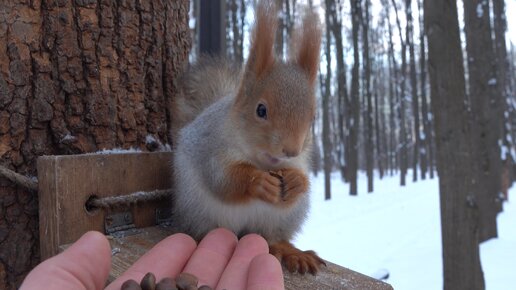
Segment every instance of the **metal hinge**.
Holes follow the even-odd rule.
[[[108,234],[112,234],[116,232],[124,231],[136,228],[133,221],[133,217],[131,212],[119,212],[117,213],[113,213],[105,217],[105,232]]]

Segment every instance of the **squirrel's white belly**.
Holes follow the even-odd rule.
[[[205,184],[192,166],[184,166],[181,171],[176,172],[176,190],[175,211],[179,216],[184,228],[188,229],[188,233],[196,237],[201,237],[211,230],[218,227],[224,227],[239,235],[250,233],[256,233],[262,235],[269,241],[286,239],[299,230],[307,215],[309,199],[307,195],[300,197],[298,201],[289,208],[281,208],[281,210],[276,206],[257,199],[246,203],[238,204],[229,204],[217,198]],[[176,155],[176,162],[184,162],[184,156]]]

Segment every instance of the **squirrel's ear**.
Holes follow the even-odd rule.
[[[273,66],[275,60],[273,51],[274,39],[276,33],[277,23],[277,12],[273,1],[269,0],[263,1],[263,0],[258,3],[255,12],[255,23],[252,34],[251,47],[246,68],[247,71],[252,71],[258,79]]]
[[[293,48],[294,54],[292,55],[293,59],[307,74],[311,85],[314,85],[317,75],[319,64],[319,60],[321,40],[322,33],[318,15],[312,11],[307,9],[306,13],[303,20],[302,26],[296,34],[293,43]]]

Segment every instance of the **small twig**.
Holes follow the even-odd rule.
[[[14,183],[27,189],[33,191],[38,191],[38,183],[35,181],[25,176],[15,172],[2,165],[0,165],[0,175],[8,179]]]
[[[146,202],[161,199],[166,197],[171,196],[172,189],[166,189],[162,190],[156,190],[147,192],[141,191],[132,193],[125,195],[107,197],[99,198],[93,198],[87,201],[87,207],[92,208],[100,208],[109,209],[121,207],[127,207],[133,204],[141,202]]]

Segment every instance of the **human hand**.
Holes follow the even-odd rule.
[[[282,272],[281,267],[277,259],[268,253],[268,246],[264,239],[255,234],[247,235],[238,241],[233,233],[224,229],[216,229],[208,234],[197,246],[192,238],[183,234],[176,234],[164,239],[143,256],[124,273],[105,289],[110,290],[118,290],[123,282],[129,279],[140,281],[147,272],[152,272],[158,281],[165,277],[175,277],[183,271],[199,277],[199,285],[207,285],[215,289],[284,289]],[[104,289],[105,283],[109,273],[111,256],[110,246],[105,236],[97,232],[88,232],[69,248],[62,253],[43,262],[30,272],[19,290],[46,289],[62,290],[75,289]]]

